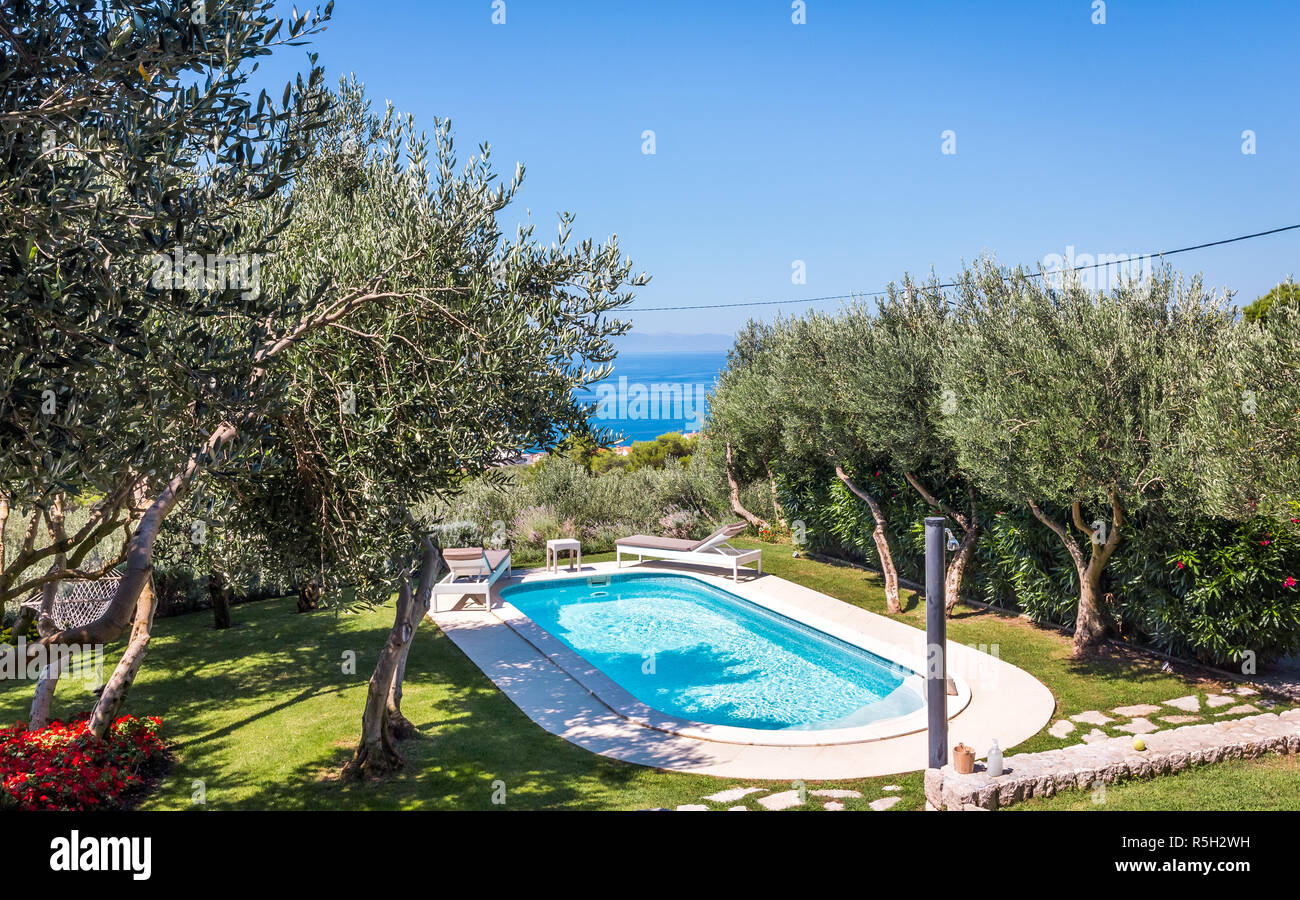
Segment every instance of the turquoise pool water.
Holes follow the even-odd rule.
[[[557,579],[503,588],[500,596],[649,707],[698,723],[770,730],[818,730],[859,726],[922,709],[922,696],[903,683],[912,670],[688,576],[630,572],[608,577]]]

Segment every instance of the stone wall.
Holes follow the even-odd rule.
[[[1037,753],[1006,756],[1003,775],[993,778],[978,763],[976,773],[961,776],[951,765],[925,771],[925,789],[928,805],[936,809],[997,809],[1034,797],[1047,797],[1066,789],[1093,789],[1096,785],[1128,778],[1147,778],[1181,771],[1187,767],[1230,759],[1258,757],[1266,753],[1300,753],[1300,708],[1279,714],[1268,713],[1230,721],[1180,727],[1145,735],[1146,750],[1134,750],[1132,737],[1115,738]]]

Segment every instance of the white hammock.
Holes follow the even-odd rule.
[[[105,578],[93,581],[63,581],[59,583],[52,606],[51,617],[60,629],[65,629],[84,626],[96,620],[109,607],[121,578]],[[39,590],[20,605],[39,611],[43,593]]]

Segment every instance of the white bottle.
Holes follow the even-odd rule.
[[[1003,770],[1003,754],[995,739],[987,756],[987,771],[990,776],[998,776],[1002,774]]]

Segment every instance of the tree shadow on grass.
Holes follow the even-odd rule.
[[[1150,658],[1121,648],[1109,647],[1089,656],[1080,658],[1071,657],[1065,661],[1066,671],[1077,677],[1107,681],[1121,681],[1127,684],[1140,684],[1184,677],[1172,672],[1166,672]]]
[[[203,797],[205,809],[493,809],[504,786],[505,808],[606,808],[633,805],[646,777],[708,778],[704,776],[656,776],[653,770],[600,757],[544,731],[515,706],[451,641],[426,622],[419,630],[408,661],[404,711],[420,731],[399,746],[407,767],[391,776],[360,783],[344,783],[337,775],[356,747],[369,672],[387,634],[392,607],[353,617],[297,616],[291,603],[268,602],[238,608],[249,627],[221,632],[211,630],[205,617],[180,617],[160,621],[148,661],[128,701],[127,713],[163,716],[165,734],[177,750],[178,763],[145,808],[196,808],[195,797]],[[356,654],[355,672],[341,675],[340,660],[349,651]]]

